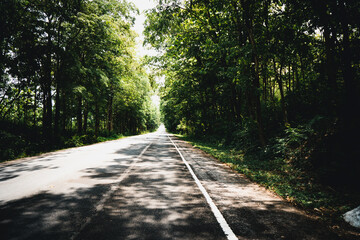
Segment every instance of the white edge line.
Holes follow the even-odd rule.
[[[217,220],[226,236],[228,240],[236,240],[238,239],[226,221],[224,217],[221,213],[202,184],[197,177],[189,164],[186,159],[185,159],[177,146],[170,137],[168,134],[168,137],[172,143],[175,147],[181,158],[188,169],[197,185],[204,196],[212,211]]]

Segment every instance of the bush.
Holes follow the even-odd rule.
[[[81,138],[81,136],[75,135],[73,136],[67,140],[65,142],[65,146],[68,147],[76,147],[83,146],[84,144]]]
[[[25,145],[25,141],[19,136],[14,135],[8,132],[2,131],[0,131],[0,160],[6,160],[11,159],[16,157],[22,153],[21,149],[23,149]]]
[[[0,162],[3,161],[23,157],[33,154],[35,152],[39,152],[43,151],[46,147],[44,143],[43,139],[37,132],[39,129],[35,127],[30,127],[26,125],[22,124],[17,124],[6,122],[0,122]]]
[[[99,142],[98,139],[94,138],[96,137],[92,135],[84,135],[78,136],[80,135],[75,135],[69,138],[70,139],[65,140],[65,146],[68,147],[78,147],[90,144],[97,142]]]
[[[252,120],[251,119],[247,119],[241,124],[237,125],[236,129],[232,134],[231,138],[232,138],[231,146],[237,149],[241,149],[245,152],[250,152],[258,148],[260,144],[258,138],[258,134],[257,127],[256,123]]]

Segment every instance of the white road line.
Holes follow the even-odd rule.
[[[129,175],[130,171],[134,168],[136,164],[140,159],[144,153],[145,153],[152,143],[151,141],[134,160],[130,166],[126,169],[124,173],[119,176],[115,181],[116,182],[112,183],[110,189],[104,194],[102,198],[96,205],[95,209],[95,213],[91,216],[86,218],[84,222],[81,226],[79,230],[72,235],[71,240],[75,239],[86,226],[90,223],[91,219],[97,215],[104,207],[105,202],[109,199],[114,192],[119,188],[119,184]]]
[[[189,164],[183,156],[176,144],[173,142],[169,135],[167,136],[175,147],[183,161],[187,167],[197,185],[201,191],[210,207],[213,213],[221,227],[223,231],[227,237],[228,240],[238,240],[238,239],[232,230],[219,210],[213,201],[210,196],[197,177]]]
[[[100,211],[103,209],[104,205],[104,204],[110,197],[113,192],[118,189],[120,183],[129,175],[130,171],[134,168],[136,164],[140,159],[144,153],[145,153],[152,143],[152,142],[146,146],[142,151],[134,160],[130,166],[131,167],[128,167],[124,173],[119,176],[111,186],[110,190],[103,195],[103,197],[98,203],[96,207],[96,211]]]

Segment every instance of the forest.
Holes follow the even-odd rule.
[[[285,181],[276,179],[273,184],[271,174],[289,179],[290,184],[296,185],[294,190],[276,188],[279,194],[290,200],[304,199],[303,205],[316,207],[320,197],[308,200],[298,195],[306,188],[322,183],[331,192],[359,190],[358,177],[360,170],[359,132],[360,111],[360,2],[351,0],[283,0],[231,0],[227,1],[213,0],[159,0],[157,7],[148,12],[145,32],[146,42],[161,52],[161,56],[150,59],[153,69],[165,75],[165,83],[161,88],[161,108],[163,121],[167,129],[207,143],[212,143],[215,148],[226,147],[228,155],[218,153],[217,157],[223,158],[233,166],[238,166],[239,171],[271,188]],[[313,189],[312,196],[319,195],[318,191]]]
[[[134,17],[138,12],[134,5],[125,1],[107,0],[60,0],[1,0],[0,5],[0,122],[0,159],[3,160],[26,156],[55,149],[82,145],[130,134],[135,134],[156,129],[159,124],[159,111],[150,99],[156,85],[152,76],[148,74],[144,66],[144,61],[135,55],[135,40],[136,34],[131,28],[134,23]]]
[[[314,209],[324,215],[325,207],[340,214],[360,201],[360,188],[358,177],[360,170],[360,113],[360,0],[227,0],[157,0],[155,8],[146,11],[145,44],[157,50],[159,55],[140,58],[135,54],[136,34],[132,29],[138,11],[133,3],[123,0],[0,0],[0,161],[14,159],[52,150],[83,145],[155,130],[163,122],[169,132],[175,133],[214,155],[251,179],[268,187],[286,199],[308,209]],[[150,99],[158,90],[161,98],[160,110]],[[156,76],[164,76],[165,83],[156,82]]]

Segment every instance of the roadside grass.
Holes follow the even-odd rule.
[[[65,141],[65,146],[68,147],[78,147],[87,145],[95,143],[102,142],[124,138],[125,136],[121,134],[117,134],[113,133],[113,134],[102,136],[96,137],[92,135],[75,135]]]
[[[317,182],[316,174],[293,166],[289,161],[283,158],[272,156],[259,149],[250,153],[244,153],[243,151],[228,147],[220,143],[213,143],[181,135],[176,135],[177,137],[190,143],[195,147],[209,154],[228,165],[233,169],[243,174],[249,179],[269,189],[286,200],[329,223],[335,225],[344,221],[340,218],[345,212],[350,210],[358,205],[360,201],[360,196],[357,194],[351,194],[341,193],[328,186],[323,185]]]

